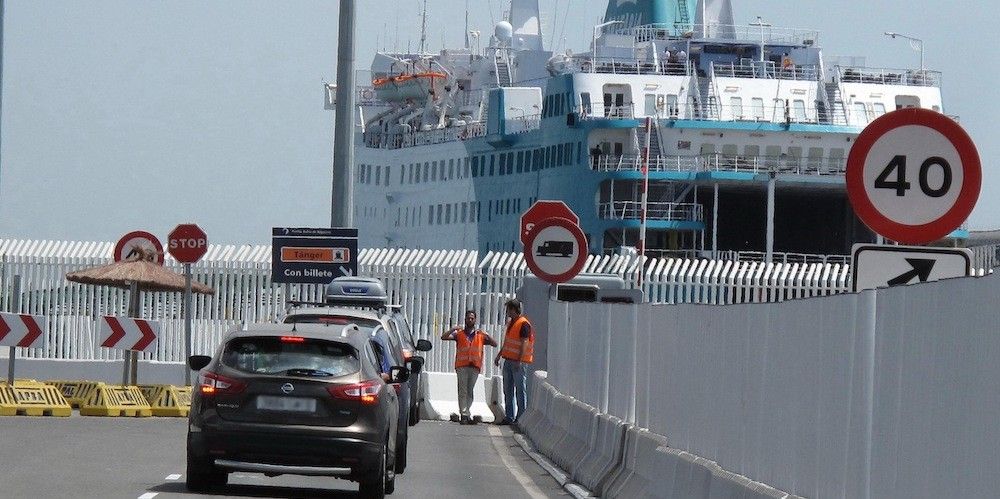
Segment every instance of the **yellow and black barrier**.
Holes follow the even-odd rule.
[[[135,386],[108,385],[104,383],[97,383],[87,388],[79,410],[81,416],[93,416],[116,417],[120,416],[135,417],[147,417],[152,416],[152,409],[140,389]]]
[[[31,416],[46,416],[67,417],[71,415],[72,409],[58,389],[54,386],[32,380],[15,380],[14,385],[10,386],[6,382],[0,383],[0,416],[26,415]]]
[[[85,401],[87,396],[95,389],[99,382],[87,381],[65,381],[59,380],[45,382],[58,388],[67,402],[74,408],[80,408]]]
[[[191,402],[191,387],[181,387],[170,385],[140,385],[139,387],[143,395],[149,404],[151,408],[153,416],[170,417],[187,417],[189,413]]]

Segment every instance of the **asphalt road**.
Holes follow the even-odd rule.
[[[270,478],[255,474],[236,473],[231,475],[229,487],[219,493],[207,496],[187,493],[184,483],[186,418],[110,418],[82,417],[75,414],[69,418],[31,417],[0,417],[0,497],[163,498],[196,497],[266,497],[289,498],[331,497],[352,498],[357,496],[356,483],[331,478],[284,476]],[[506,498],[549,498],[567,495],[552,478],[516,445],[509,428],[489,425],[463,426],[452,423],[425,421],[410,429],[409,462],[406,473],[397,477],[394,497],[433,498],[501,497]]]

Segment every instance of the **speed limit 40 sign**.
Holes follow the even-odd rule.
[[[858,137],[849,154],[846,173],[847,192],[852,205],[859,218],[874,231],[891,240],[909,244],[927,243],[944,237],[963,223],[970,214],[979,196],[981,184],[981,165],[979,155],[971,138],[953,119],[932,110],[909,108],[889,113],[872,122]]]

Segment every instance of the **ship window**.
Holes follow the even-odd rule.
[[[466,157],[461,160],[463,167],[462,169],[464,173],[463,177],[466,178],[470,177],[470,157]]]
[[[656,101],[656,94],[646,93],[644,96],[644,111],[646,116],[654,116],[657,114]]]
[[[787,114],[787,108],[786,104],[784,100],[779,98],[775,98],[773,102],[774,103],[772,121],[776,122],[785,121]]]
[[[770,159],[774,159],[778,158],[781,154],[781,150],[780,146],[769,145],[765,147],[765,156]]]
[[[472,175],[473,177],[477,177],[478,175],[479,159],[478,157],[473,157],[472,160]]]
[[[734,144],[724,144],[721,150],[722,154],[726,156],[738,156],[738,147]]]
[[[448,172],[447,179],[453,179],[455,178],[454,165],[454,159],[450,159],[448,163]]]
[[[461,204],[461,223],[466,223],[468,214],[469,204],[464,202],[462,203]]]
[[[623,155],[623,143],[617,142],[614,145],[613,155],[617,157]]]
[[[425,161],[424,165],[423,178],[423,182],[427,182],[430,181],[430,163]]]
[[[447,204],[446,206],[445,204],[445,215],[444,224],[448,224],[452,223],[452,206],[451,204]]]
[[[433,161],[431,167],[431,181],[437,181],[438,179],[438,163],[437,161]]]
[[[490,155],[490,162],[489,175],[492,176],[494,175],[494,170],[496,159],[496,155]]]
[[[879,117],[885,114],[886,114],[886,108],[884,104],[880,103],[875,103],[873,104],[874,110],[874,117]]]
[[[866,108],[865,103],[861,102],[855,102],[853,105],[853,109],[854,119],[855,123],[863,123],[868,121]]]
[[[439,169],[438,178],[442,181],[446,180],[446,164],[445,160],[441,160],[439,163]]]
[[[517,160],[516,169],[517,173],[523,173],[524,171],[524,152],[522,151],[518,151],[517,154]]]
[[[520,213],[521,211],[521,200],[519,197],[516,201],[516,204],[515,213]]]
[[[443,216],[443,205],[439,203],[436,207],[436,213],[435,222],[438,226],[442,224]]]
[[[430,207],[429,205],[428,221],[428,225],[433,225],[434,223],[434,208],[432,204]]]
[[[505,175],[506,173],[506,167],[507,153],[501,153],[499,162],[500,166],[499,173],[501,175]]]
[[[515,157],[514,153],[510,153],[507,155],[506,172],[508,174],[512,174],[514,171],[514,161]]]
[[[387,165],[385,168],[385,175],[384,179],[385,181],[385,185],[390,185],[391,181],[391,166]]]
[[[381,183],[381,172],[382,168],[381,165],[377,165],[375,169],[375,185],[380,185]]]
[[[743,120],[743,112],[742,97],[730,97],[730,105],[733,119],[738,120]]]
[[[581,94],[582,113],[585,115],[590,115],[592,111],[591,96],[590,92],[585,92]]]
[[[558,94],[560,95],[557,95],[557,115],[561,115],[565,114],[565,102],[562,94]]]
[[[582,163],[583,159],[582,158],[582,142],[577,142],[576,164],[578,164]]]
[[[760,145],[747,145],[744,149],[744,155],[750,158],[757,158],[760,154]]]
[[[560,145],[556,147],[557,158],[556,159],[556,166],[561,166],[563,163],[563,157],[564,159],[563,151],[563,147]]]
[[[756,121],[760,121],[764,120],[765,114],[764,106],[764,102],[762,98],[752,98],[751,105],[752,119]]]
[[[805,101],[797,99],[793,101],[794,117],[797,122],[803,122],[807,121],[807,115]]]
[[[678,96],[675,94],[666,94],[666,106],[668,115],[672,118],[677,118],[679,109],[678,102]]]
[[[400,170],[400,175],[399,184],[403,186],[405,178],[406,172],[406,165],[401,165]]]

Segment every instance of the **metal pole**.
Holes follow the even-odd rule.
[[[640,262],[639,271],[639,275],[637,280],[639,289],[641,289],[645,258],[646,234],[648,199],[648,184],[649,162],[651,136],[653,128],[653,119],[647,116],[645,125],[646,133],[642,167],[643,181],[643,188],[641,200],[641,220],[639,240],[639,258]]]
[[[335,136],[331,210],[331,227],[353,227],[353,189],[355,84],[354,64],[355,54],[354,32],[355,11],[355,0],[340,0],[337,74]]]
[[[137,352],[129,350],[125,350],[123,376],[123,386],[129,386],[129,375],[131,372],[131,381],[134,385],[137,381]],[[137,282],[131,282],[129,290],[129,305],[128,316],[132,318],[138,318],[139,312],[139,286]]]
[[[185,338],[185,356],[183,364],[185,386],[191,386],[191,371],[187,364],[187,359],[191,357],[192,353],[192,271],[190,263],[184,263],[185,277],[184,306],[184,326]]]
[[[11,310],[15,313],[20,313],[21,278],[20,274],[13,276],[12,293],[12,303]],[[16,353],[15,346],[9,346],[8,367],[8,386],[14,387],[15,359]],[[2,5],[2,1],[0,1],[0,5]]]
[[[713,258],[718,258],[717,234],[718,230],[718,219],[719,197],[719,185],[717,182],[714,186],[713,208],[712,237],[712,246]]]
[[[767,190],[767,214],[766,237],[766,256],[765,260],[768,264],[772,262],[774,241],[774,231],[775,223],[774,219],[775,187],[776,181],[773,172],[768,181]]]

